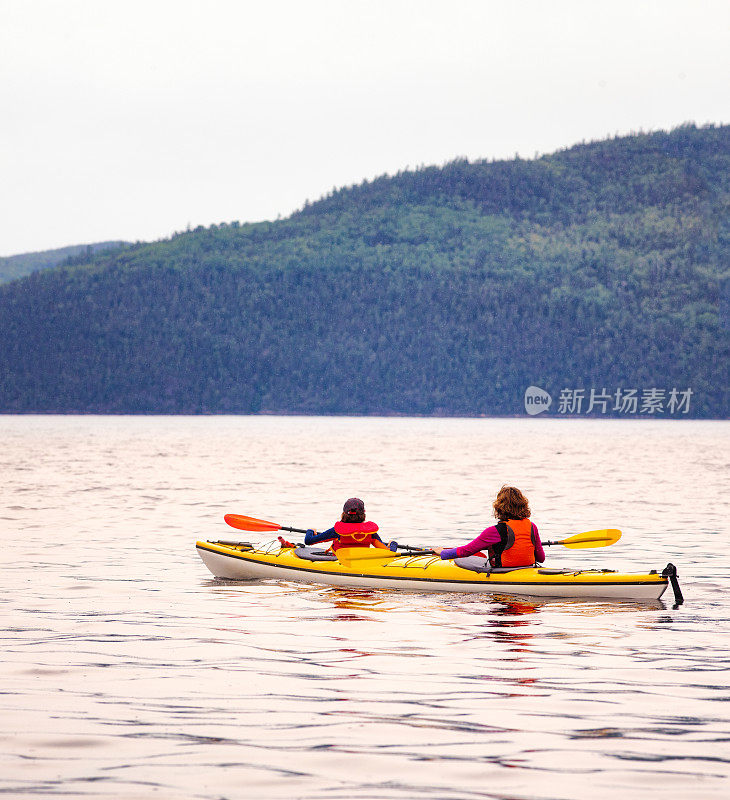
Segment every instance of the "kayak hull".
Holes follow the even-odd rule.
[[[565,598],[598,598],[649,601],[658,600],[667,589],[668,579],[655,571],[644,573],[620,573],[604,570],[551,571],[533,567],[486,575],[460,568],[450,561],[443,561],[432,556],[367,558],[362,560],[311,562],[295,556],[291,548],[282,548],[273,552],[266,552],[235,545],[199,541],[196,545],[199,555],[212,574],[219,578],[238,580],[275,579],[311,584],[323,584],[337,587],[434,592],[497,593],[523,596]]]

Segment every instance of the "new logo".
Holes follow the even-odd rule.
[[[548,410],[552,403],[552,398],[549,393],[537,386],[530,386],[525,390],[524,400],[525,410],[528,415],[534,416]]]

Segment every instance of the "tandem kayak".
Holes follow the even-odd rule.
[[[431,554],[423,555],[395,554],[373,548],[341,548],[336,555],[308,548],[273,545],[259,548],[249,543],[224,541],[197,541],[196,548],[203,562],[215,577],[234,580],[277,579],[312,584],[325,584],[337,587],[438,592],[475,592],[558,598],[599,598],[652,601],[661,598],[671,580],[677,602],[682,602],[674,566],[670,564],[660,572],[654,570],[644,573],[622,573],[605,569],[572,570],[528,567],[477,572]]]

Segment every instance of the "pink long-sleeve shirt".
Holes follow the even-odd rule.
[[[496,526],[490,526],[483,531],[471,542],[465,545],[455,548],[443,549],[441,553],[441,559],[450,559],[467,557],[496,544],[500,543],[501,539]],[[535,546],[536,561],[542,563],[545,559],[545,555],[537,527],[534,523],[531,523]]]

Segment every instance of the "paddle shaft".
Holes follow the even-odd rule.
[[[606,543],[607,539],[606,537],[598,537],[600,538],[585,539],[581,539],[579,543],[582,544],[586,544],[596,542]],[[561,540],[559,541],[548,541],[542,542],[543,546],[562,545],[570,544],[569,540]]]
[[[279,526],[279,529],[282,530],[292,532],[302,533],[306,534],[307,533],[307,529],[301,529],[293,527],[285,526],[281,525],[283,526]]]
[[[421,547],[416,547],[407,545],[398,545],[398,548],[403,550],[421,553],[425,549]],[[291,532],[303,533],[306,534],[308,529],[301,529],[292,527],[284,526],[279,526],[280,529]]]

